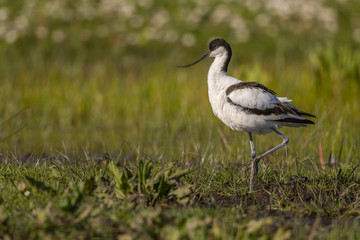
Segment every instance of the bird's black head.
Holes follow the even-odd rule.
[[[187,65],[181,66],[178,67],[188,67],[192,66],[206,58],[209,57],[226,56],[226,59],[222,68],[222,70],[226,72],[227,70],[228,65],[230,61],[232,54],[231,48],[229,44],[223,39],[215,39],[211,41],[209,45],[209,53],[206,54],[202,57],[193,63]]]
[[[216,50],[216,49],[220,47],[224,47],[226,51],[227,50],[230,54],[231,52],[231,48],[229,44],[223,39],[216,39],[212,40],[209,44],[209,48],[210,52],[212,52]]]
[[[230,45],[223,39],[214,39],[214,40],[210,42],[209,47],[210,52],[209,53],[209,57],[226,56],[226,59],[222,67],[222,71],[223,71],[227,72],[228,66],[232,55],[232,51]]]

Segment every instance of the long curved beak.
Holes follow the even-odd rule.
[[[208,53],[206,54],[196,61],[190,64],[182,66],[178,66],[176,67],[180,67],[184,68],[192,66],[196,64],[204,59],[209,56],[210,53]]]

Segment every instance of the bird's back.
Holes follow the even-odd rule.
[[[215,84],[209,85],[209,98],[214,114],[228,126],[233,129],[239,131],[252,132],[258,134],[265,134],[271,132],[271,128],[281,128],[282,126],[295,127],[305,126],[314,122],[301,117],[303,116],[314,116],[300,110],[293,106],[287,98],[277,98],[274,92],[263,85],[255,82],[244,82],[225,75],[221,84]]]

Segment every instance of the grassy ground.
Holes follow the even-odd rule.
[[[360,199],[359,133],[360,115],[360,50],[356,41],[356,26],[350,29],[358,14],[356,1],[350,1],[352,8],[339,2],[327,1],[324,6],[314,3],[320,17],[323,12],[335,16],[326,6],[338,11],[338,32],[328,33],[326,18],[315,19],[317,36],[304,22],[308,15],[296,22],[296,18],[291,18],[291,32],[276,10],[267,16],[271,19],[269,26],[254,26],[250,23],[261,21],[246,6],[224,4],[220,6],[211,1],[211,7],[203,8],[201,1],[178,8],[172,4],[160,8],[162,1],[156,1],[152,7],[140,5],[134,8],[137,15],[128,19],[108,18],[112,8],[99,7],[103,16],[93,15],[94,19],[73,18],[72,28],[65,28],[69,17],[74,16],[68,10],[76,7],[83,15],[82,4],[53,5],[63,10],[65,14],[53,18],[50,10],[41,2],[21,8],[22,3],[7,3],[9,10],[0,9],[0,29],[4,25],[8,27],[6,34],[0,33],[0,235],[5,239],[43,238],[72,239],[96,238],[149,239],[358,239],[360,235],[359,227]],[[280,130],[291,139],[287,146],[262,160],[254,192],[248,192],[250,152],[247,134],[231,131],[214,116],[207,98],[206,75],[211,59],[188,69],[179,69],[174,66],[192,62],[207,51],[207,39],[215,33],[225,37],[233,47],[233,58],[229,67],[229,74],[245,81],[257,81],[276,91],[278,96],[285,96],[293,100],[294,105],[317,116],[315,125],[307,128]],[[235,9],[241,11],[247,24],[249,36],[246,41],[231,22],[233,18],[225,18],[219,24],[210,16],[220,16],[222,12],[239,17]],[[255,136],[255,144],[258,154],[265,151],[281,141],[277,135]],[[154,18],[161,22],[162,9],[169,10],[169,21],[160,30],[152,29],[152,23],[143,8],[152,9]],[[203,15],[197,23],[180,24],[189,6]],[[148,29],[164,34],[162,39],[146,39]],[[178,40],[168,41],[166,37],[169,28],[179,34]],[[29,18],[29,22],[24,31],[16,13]],[[105,26],[116,26],[120,23],[119,29],[103,37]],[[89,29],[95,33],[85,41],[80,34]],[[145,17],[144,27],[136,28],[139,17]],[[273,26],[278,27],[279,35],[272,35]],[[19,27],[17,36],[9,26]],[[134,40],[132,33],[137,31],[140,37]],[[222,24],[232,27],[223,29]]]
[[[1,112],[10,119],[2,124],[1,206],[0,215],[2,235],[19,239],[26,237],[86,238],[90,237],[167,238],[171,239],[188,238],[264,238],[287,239],[291,237],[304,238],[359,238],[359,152],[357,148],[359,141],[359,78],[356,72],[345,72],[343,58],[355,61],[358,53],[345,48],[340,50],[325,46],[319,50],[314,50],[308,57],[309,61],[272,63],[266,60],[247,62],[235,59],[230,66],[230,73],[248,81],[258,81],[277,91],[278,95],[293,98],[295,106],[317,115],[316,125],[303,129],[283,129],[283,133],[291,138],[289,145],[262,161],[255,192],[248,192],[250,150],[246,134],[231,131],[213,116],[207,98],[206,71],[210,61],[191,69],[177,69],[172,66],[184,62],[170,57],[156,61],[145,61],[141,68],[134,66],[125,71],[111,62],[96,62],[91,65],[52,61],[37,68],[27,68],[20,63],[15,71],[3,72],[1,102]],[[256,136],[255,141],[258,152],[264,151],[281,140],[275,135]],[[172,176],[183,169],[185,176]],[[341,57],[329,58],[328,51]],[[326,69],[326,64],[332,64],[332,68]]]

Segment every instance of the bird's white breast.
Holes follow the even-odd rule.
[[[241,81],[226,74],[228,73],[219,70],[216,64],[216,58],[215,60],[210,68],[208,75],[208,88],[209,100],[214,114],[222,121],[228,126],[233,129],[238,130],[235,126],[239,124],[242,120],[238,112],[233,109],[229,109],[230,106],[226,98],[226,91],[228,87],[232,85],[240,82]],[[236,118],[236,122],[234,121]]]
[[[227,75],[225,71],[220,71],[219,65],[217,62],[218,58],[215,58],[215,60],[211,66],[208,73],[208,91],[210,104],[215,115],[225,124],[232,129],[238,131],[252,132],[258,134],[263,134],[271,132],[270,127],[277,127],[275,126],[268,126],[266,119],[253,114],[249,114],[228,102],[226,91],[230,86],[241,82],[242,81]],[[257,98],[250,88],[249,91],[243,91],[244,95],[237,96],[241,102],[246,105],[251,105],[251,101]],[[264,98],[264,103],[256,107],[262,108],[266,108],[265,99]]]

